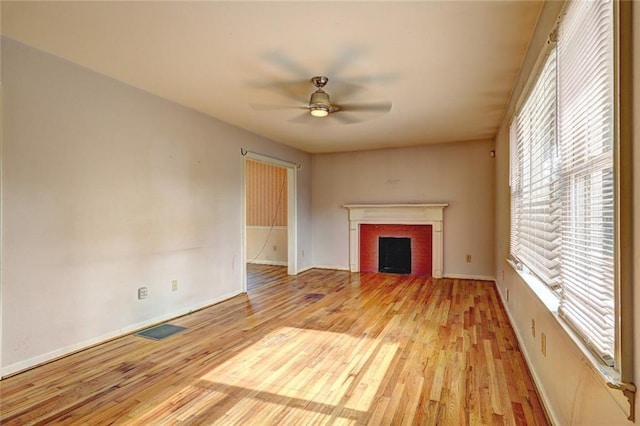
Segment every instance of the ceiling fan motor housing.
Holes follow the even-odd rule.
[[[328,78],[325,76],[316,76],[311,79],[311,82],[319,89],[323,88],[328,82]]]

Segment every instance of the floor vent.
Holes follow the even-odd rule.
[[[178,326],[170,324],[162,324],[136,333],[136,335],[142,337],[154,340],[161,340],[175,334],[180,332],[186,329],[185,327]]]

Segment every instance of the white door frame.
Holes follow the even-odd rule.
[[[287,172],[287,270],[288,275],[297,275],[297,171],[298,165],[293,163],[249,151],[242,158],[242,187],[241,191],[242,199],[242,243],[241,247],[242,265],[242,291],[247,292],[246,255],[247,250],[246,229],[247,225],[246,220],[246,182],[247,160],[252,160],[286,168]]]
[[[3,303],[2,299],[4,274],[2,273],[3,269],[2,245],[3,241],[3,229],[0,228],[0,379],[2,379],[3,375],[1,367],[2,367],[2,315],[2,309]],[[3,156],[4,145],[3,144],[2,132],[0,132],[0,224],[2,224],[3,203],[2,182]],[[0,128],[3,128],[3,111],[2,107],[3,103],[3,95],[1,79],[0,80]]]

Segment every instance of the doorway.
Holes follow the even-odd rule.
[[[296,201],[296,164],[253,153],[247,152],[243,160],[243,193],[242,197],[243,231],[242,245],[244,266],[242,279],[243,291],[247,291],[247,266],[252,263],[287,266],[287,275],[297,275]]]
[[[246,160],[246,263],[253,264],[287,266],[287,243],[287,176],[285,168],[271,164],[253,160]]]

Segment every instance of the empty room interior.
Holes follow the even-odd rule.
[[[640,230],[640,5],[634,1],[333,1],[69,2],[1,1],[0,100],[1,145],[0,250],[0,424],[429,424],[627,425],[638,422],[636,390],[640,364]]]

